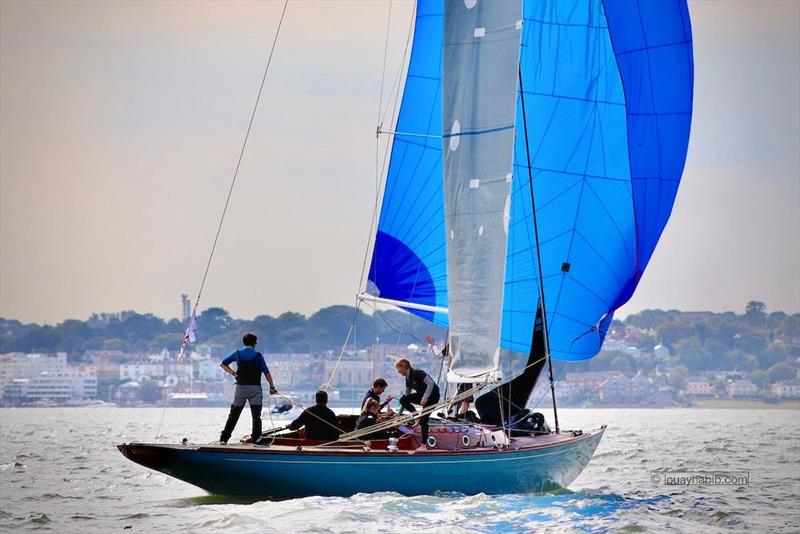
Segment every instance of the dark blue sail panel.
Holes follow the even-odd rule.
[[[395,129],[398,133],[394,138],[366,291],[381,298],[447,308],[447,277],[441,149],[441,69],[443,8],[441,0],[420,0],[417,5],[413,46],[400,111]],[[412,313],[446,327],[447,315],[408,309]]]
[[[670,215],[685,161],[690,131],[693,96],[693,54],[691,28],[688,8],[684,0],[665,2],[640,2],[633,4],[616,0],[604,0],[604,6],[609,29],[626,95],[628,116],[627,122],[630,168],[637,226],[639,271],[632,284],[622,292],[616,307],[620,306],[629,299],[649,260]]]
[[[668,218],[683,167],[688,140],[692,86],[691,36],[685,2],[580,1],[525,2],[520,65],[527,125],[524,129],[521,98],[517,105],[516,137],[501,346],[520,352],[529,351],[539,284],[532,222],[529,168],[533,180],[551,353],[554,359],[580,360],[597,354],[614,311],[631,297]]]

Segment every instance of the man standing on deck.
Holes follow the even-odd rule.
[[[424,371],[420,369],[413,369],[408,359],[401,359],[396,362],[395,367],[398,373],[405,377],[406,381],[406,386],[405,393],[399,400],[402,408],[416,413],[416,409],[413,405],[414,403],[419,404],[424,408],[430,405],[434,405],[438,403],[440,399],[440,393],[439,388],[435,381]],[[429,429],[429,419],[430,415],[429,413],[418,418],[421,430],[422,444],[417,450],[423,450],[427,449],[427,441]]]
[[[246,402],[249,402],[252,418],[252,429],[251,438],[254,444],[261,444],[262,424],[261,420],[262,400],[261,373],[265,376],[270,387],[269,394],[277,394],[272,377],[261,353],[255,351],[257,336],[251,333],[246,333],[243,337],[243,347],[230,355],[221,362],[221,368],[235,378],[236,382],[234,397],[226,424],[220,435],[220,442],[226,444],[230,438]],[[235,371],[229,366],[234,362],[238,363]]]

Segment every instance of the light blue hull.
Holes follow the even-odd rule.
[[[604,428],[580,436],[558,437],[548,443],[537,444],[537,438],[515,439],[510,449],[488,449],[464,451],[431,451],[420,453],[350,450],[295,450],[288,447],[215,446],[129,444],[120,446],[120,450],[131,460],[195,485],[215,494],[253,496],[272,498],[288,498],[314,495],[347,496],[362,492],[392,491],[407,495],[430,494],[436,492],[458,492],[470,494],[538,493],[569,486],[588,463],[602,436]]]

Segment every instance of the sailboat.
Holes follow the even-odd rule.
[[[302,431],[274,430],[265,432],[269,447],[252,445],[127,443],[118,447],[127,458],[215,493],[273,498],[389,491],[410,495],[448,491],[492,494],[542,492],[568,487],[588,464],[606,429],[562,430],[557,417],[552,361],[579,361],[597,354],[616,310],[631,298],[670,215],[686,157],[692,110],[693,72],[691,28],[686,0],[647,1],[585,0],[417,0],[413,41],[398,118],[391,131],[391,153],[367,278],[359,295],[361,301],[392,305],[448,329],[449,367],[446,374],[448,395],[439,404],[397,419],[395,438],[374,440],[354,429],[354,416],[339,415],[339,425],[346,433],[335,443],[307,441]],[[531,393],[546,367],[554,409],[552,429],[526,409]],[[449,420],[436,414],[476,392],[479,422]],[[433,414],[427,450],[418,451],[422,441],[413,420],[423,413]],[[451,394],[466,382],[466,392]]]

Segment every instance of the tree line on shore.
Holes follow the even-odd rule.
[[[650,371],[659,365],[682,366],[690,375],[709,370],[731,369],[749,373],[758,371],[791,378],[800,357],[800,313],[788,314],[778,311],[768,313],[763,303],[751,300],[742,312],[704,313],[670,310],[645,310],[612,323],[608,338],[623,339],[626,345],[638,347],[639,351],[604,351],[594,358],[581,363],[581,370],[618,370],[622,372]],[[233,318],[222,308],[214,307],[204,310],[197,318],[198,342],[227,348],[239,346],[244,331],[254,331],[259,337],[259,348],[264,352],[317,353],[340,350],[352,326],[354,335],[350,337],[349,348],[365,349],[374,343],[407,345],[411,343],[422,344],[423,335],[431,334],[440,340],[445,334],[444,330],[410,314],[398,310],[376,311],[370,315],[351,306],[337,305],[324,308],[308,316],[293,311],[276,316],[260,315],[251,320]],[[178,319],[165,320],[154,315],[126,312],[94,314],[87,321],[69,320],[53,325],[24,324],[18,321],[0,318],[0,352],[67,352],[71,361],[81,361],[86,351],[117,350],[128,353],[178,349],[186,325]],[[670,355],[666,359],[653,352],[659,343],[669,349]],[[773,383],[772,377],[763,377]]]
[[[226,310],[218,307],[208,308],[197,316],[197,342],[214,346],[239,347],[243,333],[250,331],[258,334],[260,351],[272,353],[308,353],[340,350],[352,325],[354,335],[350,337],[349,346],[363,349],[376,342],[394,344],[423,343],[422,338],[427,332],[441,339],[444,330],[413,315],[398,310],[378,311],[370,315],[351,306],[336,305],[324,308],[308,316],[295,312],[286,312],[276,317],[260,315],[251,320],[233,318]],[[178,349],[187,324],[177,319],[163,319],[151,314],[142,314],[132,311],[123,312],[94,314],[86,321],[70,319],[55,325],[24,324],[18,321],[0,318],[0,353],[15,352],[36,353],[66,352],[72,361],[78,361],[85,351],[116,350],[129,353]]]

